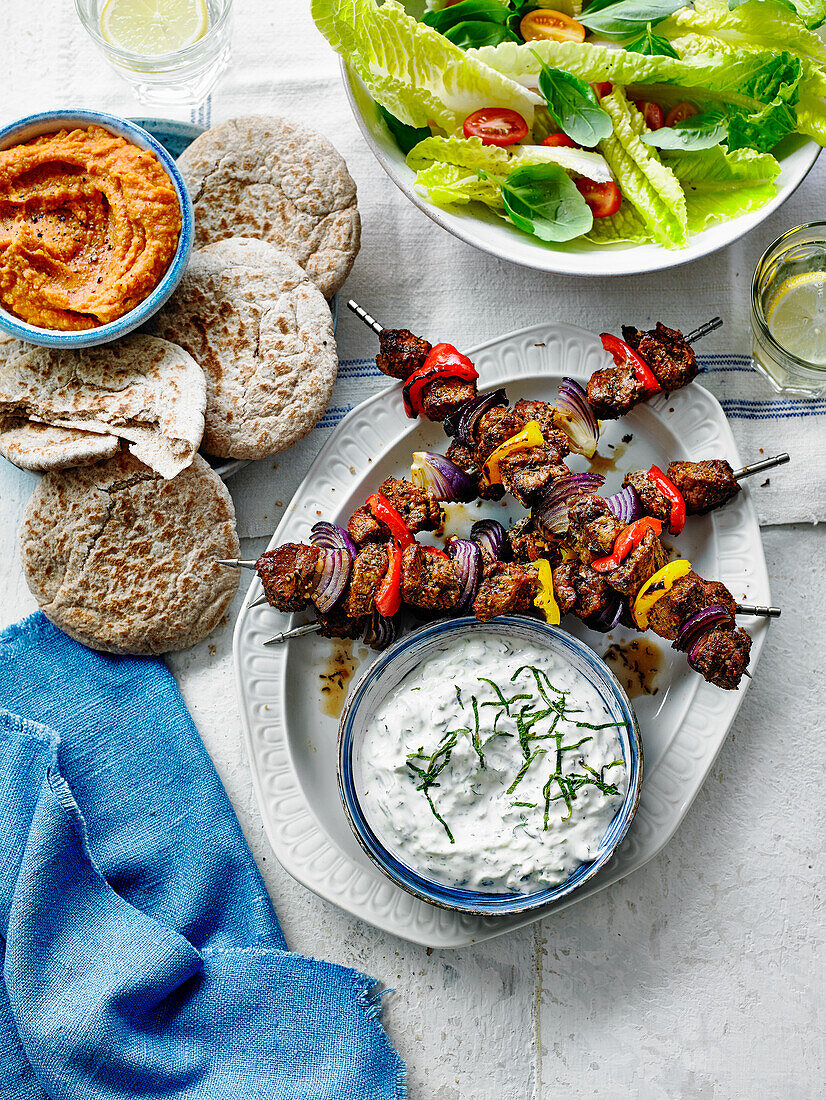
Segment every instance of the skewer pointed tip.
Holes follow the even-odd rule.
[[[251,602],[250,602],[248,606],[250,609],[259,606],[268,604],[269,602],[265,594],[262,593],[261,595]]]

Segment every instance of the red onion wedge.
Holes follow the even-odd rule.
[[[611,511],[623,525],[628,526],[643,515],[642,505],[639,496],[632,486],[628,486],[609,497],[605,498],[606,503]]]
[[[539,503],[534,509],[532,514],[545,534],[554,537],[563,536],[568,527],[568,502],[579,494],[595,494],[605,479],[599,474],[582,473],[571,475],[557,479],[545,493]]]
[[[599,425],[593,410],[587,399],[586,392],[578,382],[566,376],[560,385],[555,410],[555,423],[568,435],[571,450],[590,458],[594,455],[599,438]]]
[[[339,525],[324,521],[320,521],[313,525],[310,535],[310,542],[314,545],[327,550],[346,550],[354,559],[358,552],[357,547],[347,531]]]
[[[353,558],[349,551],[345,549],[328,550],[323,548],[315,570],[315,581],[311,597],[319,613],[326,614],[332,609],[344,593],[349,579]]]
[[[399,632],[399,625],[398,616],[391,618],[386,617],[374,611],[368,622],[363,634],[365,644],[376,650],[380,651],[385,649],[396,640]]]
[[[502,551],[506,538],[506,531],[502,524],[494,520],[487,519],[474,522],[470,534],[471,540],[479,546],[481,550],[495,560],[500,559]]]
[[[720,604],[712,604],[702,609],[687,619],[682,625],[673,644],[673,648],[689,652],[689,664],[696,656],[696,647],[706,634],[724,624],[732,625],[732,618],[728,609]]]
[[[470,446],[476,443],[473,435],[476,424],[481,416],[490,409],[497,406],[504,407],[508,404],[505,390],[500,388],[489,393],[478,395],[463,403],[456,412],[452,414],[444,420],[443,425],[446,434],[457,436],[459,440]]]
[[[458,501],[467,502],[477,498],[477,482],[458,466],[446,457],[438,453],[428,452],[414,452],[411,473],[412,480],[419,489],[432,491],[439,501]]]
[[[461,587],[461,595],[455,606],[456,611],[463,611],[471,609],[482,579],[483,560],[482,553],[478,544],[472,541],[451,537],[447,544],[447,553],[454,560]]]
[[[585,624],[592,629],[599,632],[606,633],[616,627],[622,615],[623,607],[623,602],[622,597],[618,594],[613,594],[611,600],[600,614],[585,621]]]

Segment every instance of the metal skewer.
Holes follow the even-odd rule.
[[[762,617],[770,617],[775,618],[781,616],[781,608],[775,606],[771,606],[747,604],[736,604],[736,614],[750,615]]]
[[[216,564],[234,568],[245,568],[255,570],[256,568],[256,562],[238,559],[216,559]]]
[[[281,644],[295,638],[301,637],[313,633],[317,633],[321,628],[320,623],[314,622],[296,627],[276,635],[263,643],[266,646]]]
[[[250,609],[261,605],[270,604],[265,593],[262,593],[259,597],[252,601],[248,606]]]
[[[348,308],[379,336],[385,328],[360,306],[354,300],[351,299],[347,301]]]
[[[716,317],[702,325],[685,337],[685,341],[689,344],[691,344],[702,338],[723,325],[723,321],[721,317]]]
[[[743,467],[733,473],[734,479],[738,481],[742,479],[787,463],[791,460],[789,453],[783,453],[776,456],[761,460],[752,464]]]

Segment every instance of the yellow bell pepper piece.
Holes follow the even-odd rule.
[[[681,559],[670,562],[651,576],[641,589],[636,598],[632,612],[634,620],[642,631],[648,628],[648,617],[651,609],[657,601],[671,589],[676,581],[690,572],[692,567],[690,562]]]
[[[560,610],[555,598],[553,583],[552,570],[549,562],[544,559],[540,559],[534,563],[537,570],[539,582],[539,591],[534,600],[534,605],[541,610],[547,623],[551,625],[559,625],[561,618]]]
[[[499,467],[499,462],[512,454],[544,445],[544,438],[540,426],[536,421],[529,421],[520,432],[506,440],[498,447],[492,453],[484,464],[483,470],[490,484],[500,484]]]

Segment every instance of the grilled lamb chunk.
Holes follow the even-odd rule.
[[[430,343],[405,329],[384,329],[379,335],[380,352],[376,357],[376,363],[382,372],[392,377],[404,380],[415,370],[422,366],[431,349]]]
[[[353,618],[346,613],[342,605],[338,605],[325,615],[319,614],[317,620],[319,624],[319,633],[325,637],[349,638],[353,639],[361,637],[365,626],[365,618]]]
[[[539,533],[535,530],[533,518],[529,516],[517,522],[507,534],[507,541],[510,548],[510,556],[515,562],[526,563],[535,561],[542,557],[559,559],[559,552],[555,549],[551,552]]]
[[[669,393],[690,383],[697,376],[698,368],[695,355],[691,347],[685,340],[681,332],[670,329],[658,321],[653,331],[641,331],[631,326],[623,326],[623,339],[639,353],[651,370],[665,393]]]
[[[360,550],[352,565],[348,588],[342,607],[345,613],[352,618],[361,618],[373,613],[376,593],[388,567],[388,554],[384,547],[376,544],[369,544]]]
[[[649,628],[661,637],[674,641],[682,625],[692,616],[707,606],[718,603],[727,608],[731,616],[733,628],[736,605],[733,597],[725,585],[718,581],[706,581],[693,570],[677,580],[669,591],[659,598],[649,611],[648,618]]]
[[[474,613],[479,621],[487,621],[499,615],[529,612],[533,607],[533,601],[538,591],[539,584],[537,571],[532,567],[516,563],[506,563],[497,561],[489,564],[485,570],[485,575],[474,602]]]
[[[467,381],[456,378],[438,378],[426,388],[422,398],[422,415],[427,419],[433,421],[441,421],[453,414],[465,403],[476,396],[476,381]]]
[[[723,629],[712,630],[698,643],[692,667],[708,681],[723,689],[732,690],[737,688],[741,678],[748,666],[752,639],[742,628],[727,630]]]
[[[547,446],[549,450],[556,450],[556,462],[561,462],[570,452],[568,436],[556,426],[554,418],[554,407],[546,402],[522,399],[516,402],[513,409],[514,414],[522,419],[524,425],[531,421],[536,421],[539,425]]]
[[[586,390],[587,400],[592,407],[597,418],[603,420],[616,419],[628,412],[644,397],[644,386],[637,378],[632,367],[628,365],[610,367],[595,372],[587,383]]]
[[[577,559],[571,559],[557,566],[553,571],[554,591],[562,614],[573,613],[587,624],[602,614],[614,599],[615,595],[599,574]]]
[[[480,417],[475,429],[477,459],[481,466],[493,452],[502,444],[522,430],[525,422],[511,410],[495,406]]]
[[[598,557],[605,556],[611,553],[615,539],[624,526],[613,514],[604,499],[596,494],[581,494],[568,501],[568,539],[572,546],[588,551]]]
[[[428,490],[421,490],[410,482],[403,479],[388,478],[381,484],[379,491],[400,514],[411,532],[417,532],[423,530],[434,530],[441,525],[441,506],[435,494]]]
[[[692,514],[704,514],[726,503],[741,491],[741,485],[734,479],[732,467],[726,460],[707,460],[702,462],[675,461],[669,465],[667,475],[681,493],[685,499],[687,513]]]
[[[414,607],[426,610],[448,610],[456,604],[460,595],[460,585],[451,561],[439,554],[430,553],[420,545],[415,543],[405,549],[402,559],[401,574],[401,591],[404,602]]]
[[[671,507],[670,502],[657,486],[650,480],[646,471],[642,470],[635,470],[627,474],[622,483],[623,487],[630,486],[637,492],[641,502],[644,515],[661,520],[666,525],[670,519]]]
[[[384,541],[387,536],[382,526],[363,505],[355,510],[348,521],[347,529],[357,546],[362,546],[369,542]]]
[[[282,612],[303,610],[310,600],[310,594],[313,590],[317,564],[322,552],[319,548],[298,543],[286,543],[262,555],[255,564],[269,604]]]
[[[644,583],[667,563],[666,552],[657,536],[649,528],[637,547],[631,551],[619,567],[605,574],[605,579],[614,590],[630,597],[635,597]]]
[[[543,447],[534,447],[501,459],[499,463],[499,474],[503,485],[524,507],[529,508],[554,481],[569,474],[568,468],[563,464],[556,463],[554,453]],[[487,485],[487,478],[482,478],[482,484]]]
[[[451,443],[445,456],[476,480],[477,495],[483,499],[499,500],[504,494],[505,490],[503,485],[489,485],[484,478],[480,478],[481,469],[476,459],[476,452],[455,438]]]

